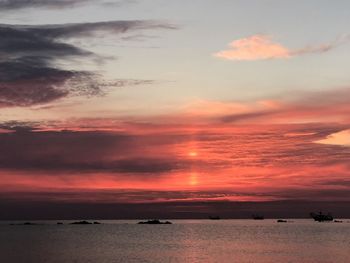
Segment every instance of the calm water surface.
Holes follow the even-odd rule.
[[[137,225],[135,221],[101,221],[102,225],[57,225],[53,222],[42,222],[46,225],[30,226],[9,226],[7,222],[0,222],[0,262],[53,263],[73,262],[80,263],[95,262],[99,263],[110,262],[148,262],[152,263],[163,262],[253,262],[271,262],[324,263],[333,262],[350,263],[350,220],[346,220],[342,223],[317,223],[310,220],[295,220],[289,223],[278,223],[274,220],[255,221],[251,220],[221,220],[217,221],[203,220],[173,220],[174,225]]]

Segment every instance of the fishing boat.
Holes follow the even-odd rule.
[[[333,221],[334,218],[333,217],[330,213],[326,214],[324,214],[321,212],[317,213],[310,213],[310,215],[315,221],[320,222],[329,221]]]

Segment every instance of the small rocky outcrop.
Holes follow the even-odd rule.
[[[87,221],[83,220],[85,221],[79,221],[71,223],[73,225],[87,225],[96,224],[94,225],[98,224],[102,224],[100,222],[94,221],[96,222],[91,222]]]
[[[155,223],[155,225],[162,224],[173,224],[169,221],[165,221],[163,222],[157,219],[153,219],[155,220],[151,220],[138,222],[138,224],[150,224],[154,225]]]

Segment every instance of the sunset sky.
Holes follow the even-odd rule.
[[[176,202],[258,202],[295,201],[350,202],[350,29],[350,2],[323,0],[298,1],[276,0],[195,0],[191,1],[141,0],[120,1],[106,0],[0,0],[0,204],[14,205],[41,202],[60,204],[148,204]]]

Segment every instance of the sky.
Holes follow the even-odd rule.
[[[1,218],[19,217],[18,211],[35,207],[45,217],[41,204],[46,208],[92,205],[92,216],[98,217],[102,207],[114,208],[133,217],[148,216],[146,206],[164,210],[175,217],[194,215],[196,209],[208,207],[195,215],[206,216],[213,211],[220,213],[228,212],[220,204],[234,205],[238,203],[263,204],[264,210],[276,203],[310,204],[317,202],[336,204],[339,211],[350,202],[350,78],[348,71],[350,64],[350,1],[311,0],[307,1],[265,0],[195,0],[191,1],[139,0],[0,0],[0,198]],[[249,211],[258,209],[256,205],[250,205]]]

